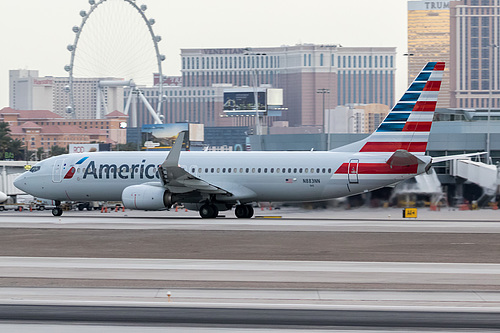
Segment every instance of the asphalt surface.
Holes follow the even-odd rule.
[[[496,313],[438,312],[414,311],[367,311],[321,310],[283,309],[213,308],[163,307],[159,308],[149,307],[106,307],[64,306],[0,305],[0,320],[18,320],[26,322],[33,321],[65,322],[118,323],[139,324],[143,323],[154,324],[220,325],[227,326],[237,325],[262,326],[271,328],[300,326],[309,328],[320,327],[337,327],[406,328],[475,329],[496,329],[500,327],[500,316]]]
[[[282,231],[272,231],[178,230],[174,229],[156,230],[125,230],[121,229],[105,230],[81,229],[2,228],[0,235],[0,252],[2,256],[19,256],[117,258],[186,259],[264,260],[356,261],[455,263],[500,263],[500,235],[490,233],[486,234],[414,232],[354,232],[332,231],[287,231],[285,226]]]
[[[435,212],[420,210],[418,219],[408,220],[400,218],[401,210],[327,211],[260,211],[261,217],[249,220],[234,219],[231,215],[210,221],[199,219],[196,213],[152,212],[118,212],[106,215],[93,212],[67,212],[58,219],[45,212],[0,213],[0,285],[3,295],[0,304],[0,322],[7,320],[21,323],[15,329],[25,328],[27,323],[43,323],[37,330],[43,330],[46,325],[83,323],[106,325],[192,325],[200,327],[260,327],[270,329],[344,327],[351,329],[406,330],[416,329],[463,330],[500,329],[498,312],[500,259],[500,214],[496,211],[466,212],[455,211]],[[165,288],[172,290],[175,303],[165,303]]]

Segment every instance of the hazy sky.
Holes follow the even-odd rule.
[[[291,45],[303,43],[326,44],[340,44],[344,46],[397,47],[396,97],[406,89],[406,58],[401,55],[407,51],[407,0],[253,0],[249,1],[233,0],[143,0],[136,3],[148,5],[145,15],[156,20],[154,27],[155,34],[161,35],[160,50],[166,57],[163,66],[164,75],[180,75],[180,48],[228,48]],[[70,53],[66,49],[67,44],[72,44],[75,36],[70,28],[81,23],[80,10],[88,10],[90,6],[87,0],[18,0],[14,1],[0,0],[0,108],[8,106],[8,70],[13,69],[28,69],[39,70],[40,76],[65,76],[64,66],[70,62]],[[136,29],[146,29],[139,25]]]

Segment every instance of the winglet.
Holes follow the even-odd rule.
[[[166,168],[167,167],[177,167],[179,164],[179,160],[180,154],[184,140],[185,135],[185,131],[181,131],[183,132],[180,132],[177,138],[168,155],[165,160],[162,164],[162,167]]]

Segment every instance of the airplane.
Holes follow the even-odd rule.
[[[177,204],[182,204],[185,208],[199,211],[201,218],[216,218],[220,211],[229,210],[235,207],[235,215],[239,218],[251,218],[254,214],[252,202],[298,202],[319,201],[358,194],[394,184],[428,171],[433,159],[425,154],[445,64],[444,62],[428,62],[373,134],[364,139],[329,151],[267,151],[199,152],[181,151],[185,133],[180,133],[170,152],[96,152],[85,154],[69,154],[52,157],[39,162],[16,179],[14,183],[16,187],[34,196],[55,200],[57,205],[52,211],[53,216],[62,216],[61,201],[122,201],[126,208],[137,210],[166,210]]]

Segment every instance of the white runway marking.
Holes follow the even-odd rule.
[[[467,285],[497,286],[500,279],[500,264],[440,263],[357,262],[307,261],[238,260],[157,259],[92,258],[34,257],[0,257],[0,278],[40,278],[133,280],[226,281],[252,282],[346,283],[383,284],[387,285],[396,284]]]

